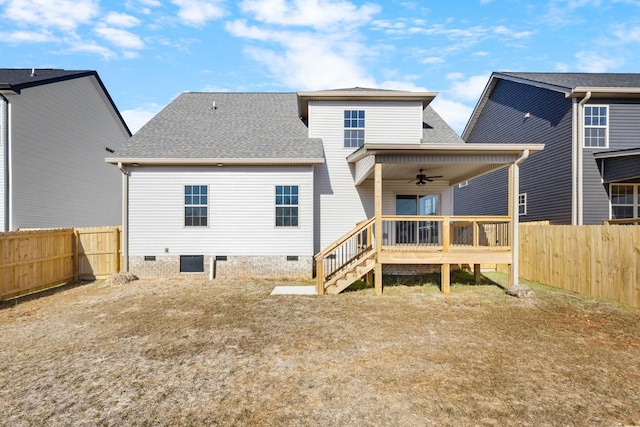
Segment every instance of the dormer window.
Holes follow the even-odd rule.
[[[364,145],[365,112],[364,110],[344,110],[344,147],[360,147]]]

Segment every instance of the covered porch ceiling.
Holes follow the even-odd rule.
[[[366,144],[347,157],[348,162],[355,165],[355,184],[359,185],[374,178],[374,167],[376,163],[382,164],[382,180],[413,180],[422,168],[426,176],[443,176],[434,180],[440,182],[446,182],[451,186],[512,164],[520,158],[524,158],[543,149],[544,144],[434,144]]]

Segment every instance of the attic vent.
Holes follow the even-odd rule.
[[[110,153],[113,153],[116,152],[112,149],[108,147],[105,147],[105,150]]]

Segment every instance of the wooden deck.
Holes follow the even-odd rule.
[[[510,231],[512,226],[510,217],[506,216],[382,216],[364,221],[351,231],[316,256],[317,293],[323,295],[331,286],[330,293],[338,293],[372,269],[381,277],[383,264],[419,264],[440,265],[442,273],[442,291],[448,293],[450,283],[450,264],[463,264],[474,265],[475,272],[479,275],[479,265],[487,263],[511,264],[513,260]],[[368,259],[375,258],[375,266],[370,264],[371,268],[362,269],[364,256]],[[376,224],[381,232],[376,234]],[[377,292],[382,292],[381,285]]]

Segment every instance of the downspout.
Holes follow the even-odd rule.
[[[577,225],[583,225],[583,158],[584,120],[583,107],[590,99],[592,94],[589,90],[583,99],[579,102],[578,115],[578,136],[577,147],[578,147],[577,164]]]
[[[3,153],[4,163],[3,168],[4,198],[3,202],[4,218],[3,231],[10,231],[10,223],[9,219],[10,213],[10,200],[9,193],[10,192],[9,155],[9,100],[0,92],[0,98],[2,101],[3,113],[0,117],[4,117],[4,124],[0,123],[2,133],[0,136],[0,143],[4,141],[3,147]]]
[[[122,255],[124,262],[123,269],[125,273],[129,271],[128,242],[128,237],[128,182],[129,174],[121,162],[118,162],[118,167],[123,174],[122,183]]]
[[[571,191],[572,198],[571,199],[571,225],[577,225],[577,194],[578,182],[577,180],[578,160],[579,143],[578,134],[579,119],[578,114],[578,100],[573,97],[572,104],[572,146]]]
[[[512,286],[517,286],[519,282],[519,211],[518,207],[519,203],[519,165],[529,157],[529,150],[525,149],[522,153],[519,158],[514,161],[513,166],[513,180],[512,211],[513,215],[512,220],[512,265],[511,272],[512,276],[510,281]]]

